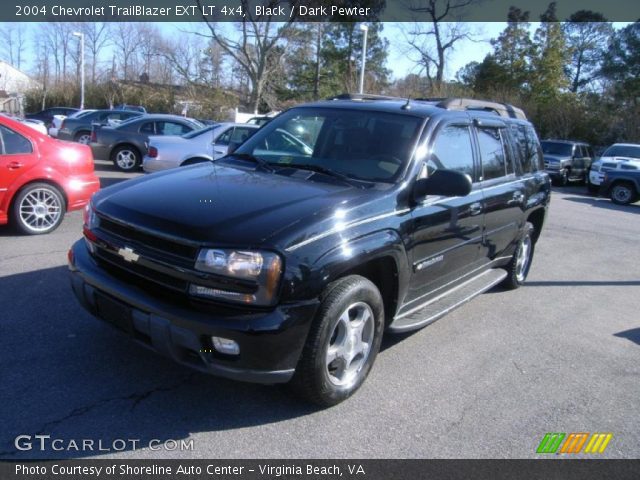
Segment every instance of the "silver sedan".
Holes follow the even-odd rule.
[[[150,136],[149,145],[142,165],[145,172],[154,172],[166,169],[207,161],[215,160],[226,155],[230,144],[240,144],[248,138],[259,129],[259,125],[231,123],[221,123],[177,137],[162,137]]]

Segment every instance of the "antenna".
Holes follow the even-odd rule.
[[[409,110],[411,109],[410,100],[411,102],[411,98],[410,95],[407,99],[406,103],[400,108],[403,110]]]

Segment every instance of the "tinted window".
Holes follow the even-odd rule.
[[[149,135],[153,135],[155,131],[154,128],[154,123],[152,122],[146,122],[145,124],[144,122],[140,128],[140,133],[144,133]]]
[[[615,145],[606,149],[602,156],[605,157],[617,157],[615,156],[623,157],[640,158],[640,146],[629,146]]]
[[[527,126],[526,130],[527,144],[527,155],[530,166],[530,170],[525,170],[525,172],[533,172],[541,170],[544,170],[543,157],[540,145],[536,132],[532,126]]]
[[[10,129],[0,125],[0,139],[2,148],[1,152],[6,155],[17,154],[27,154],[32,152],[32,145],[28,139]]]
[[[566,156],[571,156],[573,149],[573,145],[568,143],[548,141],[541,142],[542,150],[544,154]]]
[[[191,131],[193,128],[179,123],[167,121],[161,122],[156,122],[156,134],[161,135],[182,135]]]
[[[234,129],[233,128],[229,128],[216,139],[215,143],[219,145],[228,145],[230,141],[230,139]]]
[[[241,143],[247,140],[251,135],[251,134],[255,132],[255,129],[251,129],[242,127],[236,127],[233,132],[231,138],[231,142],[237,143]]]
[[[326,108],[302,108],[292,109],[266,124],[238,149],[238,153],[249,153],[274,164],[291,166],[304,165],[323,167],[356,179],[386,182],[392,181],[409,159],[424,119],[411,115],[354,109]],[[287,146],[286,150],[281,149],[283,145]]]
[[[433,145],[432,152],[427,161],[427,176],[437,169],[449,169],[458,171],[467,174],[472,178],[474,177],[473,153],[471,137],[469,127],[463,126],[449,125],[442,129],[438,134]]]
[[[506,174],[506,156],[502,141],[502,137],[499,129],[495,128],[477,128],[478,138],[482,162],[483,180],[488,180],[505,176]]]

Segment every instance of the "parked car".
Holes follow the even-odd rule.
[[[621,169],[607,171],[604,175],[603,183],[600,190],[603,195],[607,195],[615,203],[621,205],[626,205],[636,202],[640,199],[640,165],[628,164],[623,164]]]
[[[80,109],[68,107],[51,107],[36,113],[26,114],[25,118],[29,119],[40,120],[44,122],[46,126],[50,126],[52,123],[54,115],[63,115],[68,116],[75,112],[76,112]]]
[[[269,122],[273,119],[273,117],[265,116],[254,116],[247,120],[246,124],[252,124],[260,126],[262,126]]]
[[[146,108],[140,105],[121,104],[114,107],[115,110],[121,110],[136,111],[142,113],[147,113],[147,112]]]
[[[68,117],[64,119],[58,132],[58,138],[62,140],[74,141],[88,145],[90,142],[92,130],[95,124],[104,125],[116,125],[131,118],[143,115],[142,113],[133,111],[113,110],[96,110],[92,112],[75,118]]]
[[[149,173],[170,168],[189,165],[202,162],[215,160],[226,155],[230,144],[239,145],[259,129],[258,125],[253,125],[229,123],[222,123],[199,130],[194,131],[179,137],[150,137],[149,145],[142,164],[144,171]]]
[[[542,140],[541,145],[544,155],[545,168],[552,180],[560,185],[565,186],[571,181],[588,182],[588,173],[594,157],[592,147],[586,143],[568,140]]]
[[[520,109],[509,105],[466,99],[419,101],[384,97],[352,96],[294,107],[268,123],[231,154],[221,159],[125,181],[97,194],[88,209],[83,239],[75,243],[68,254],[73,291],[84,308],[140,343],[200,371],[240,380],[269,383],[289,382],[304,397],[325,407],[339,403],[358,390],[374,363],[384,333],[405,332],[421,328],[499,282],[513,289],[525,283],[544,222],[551,191],[536,133]],[[304,141],[312,150],[280,150],[281,131],[293,132],[300,120],[315,124],[317,135]]]
[[[10,116],[10,117],[45,135],[49,134],[48,133],[47,128],[44,122],[40,120],[24,118],[14,117]]]
[[[117,169],[123,171],[132,171],[138,168],[146,151],[150,136],[179,136],[205,127],[196,120],[175,115],[157,114],[152,114],[134,118],[115,127],[109,127],[97,128],[92,131],[90,144],[95,158],[112,160]]]
[[[612,145],[605,150],[600,158],[593,164],[589,174],[588,190],[592,193],[598,193],[601,185],[603,181],[605,172],[621,169],[633,168],[628,166],[640,164],[640,145],[636,144],[617,143]]]
[[[92,155],[88,147],[55,140],[13,119],[0,114],[0,224],[10,223],[24,234],[44,234],[55,230],[62,222],[65,212],[82,208],[87,204],[91,195],[99,189],[99,180],[95,175]]]
[[[56,139],[58,136],[58,132],[62,125],[62,122],[67,118],[78,118],[80,117],[96,111],[95,109],[87,109],[83,110],[80,110],[68,116],[62,115],[55,115],[52,121],[51,126],[48,130],[48,134]]]

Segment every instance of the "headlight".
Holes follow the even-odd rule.
[[[228,289],[214,288],[193,284],[189,287],[192,295],[254,305],[268,306],[274,303],[282,270],[282,263],[280,257],[272,252],[248,251],[220,249],[202,249],[199,254],[194,267],[198,270],[208,272],[230,278],[254,282],[257,287],[256,291],[252,293],[241,292]]]
[[[97,228],[98,224],[98,218],[94,209],[92,200],[85,207],[83,217],[83,223],[88,229],[92,229]]]

